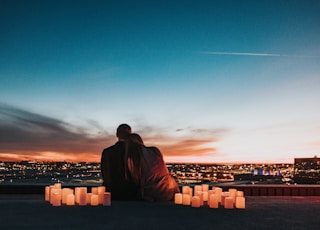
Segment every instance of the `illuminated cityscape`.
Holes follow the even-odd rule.
[[[238,181],[241,182],[258,180],[260,183],[265,182],[281,183],[290,181],[293,176],[294,169],[292,164],[274,164],[270,165],[262,164],[232,164],[228,165],[212,164],[167,164],[167,167],[172,176],[181,184],[203,183],[202,182],[210,183]],[[19,183],[39,183],[46,184],[58,181],[69,184],[76,183],[102,183],[100,172],[100,163],[93,163],[49,162],[23,161],[19,162],[0,162],[0,183],[4,184]]]
[[[239,184],[249,184],[253,183],[272,184],[292,183],[305,184],[318,184],[320,180],[320,158],[315,157],[313,158],[296,158],[294,164],[275,163],[273,164],[196,164],[168,163],[167,167],[171,175],[176,179],[179,184],[213,183],[218,183],[233,182]],[[19,162],[0,162],[0,184],[35,184],[49,184],[57,181],[67,184],[98,184],[102,183],[100,171],[100,162],[81,162],[77,163],[67,162],[49,162],[27,161],[21,161]]]

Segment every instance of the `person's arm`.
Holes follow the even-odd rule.
[[[101,158],[101,172],[103,181],[103,185],[106,187],[107,191],[110,191],[111,185],[110,165],[110,163],[109,156],[106,151],[103,151]]]

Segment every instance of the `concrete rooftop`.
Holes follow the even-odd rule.
[[[207,206],[199,208],[193,208],[188,206],[176,205],[172,203],[123,202],[119,201],[113,201],[111,207],[103,206],[68,206],[54,207],[44,200],[44,195],[34,194],[17,194],[13,195],[3,194],[0,197],[0,223],[1,229],[37,229],[41,230],[58,229],[60,230],[65,229],[88,229],[92,230],[97,229],[120,229],[171,230],[206,230],[213,229],[217,230],[236,229],[249,229],[259,230],[268,229],[279,230],[300,229],[316,230],[320,229],[320,196],[250,196],[246,197],[246,209],[225,209],[221,207],[218,209],[211,209]]]

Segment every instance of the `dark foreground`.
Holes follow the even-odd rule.
[[[246,197],[246,209],[243,210],[237,209],[228,210],[221,207],[218,209],[210,209],[207,207],[195,208],[167,203],[119,202],[114,201],[110,207],[102,206],[93,207],[91,206],[68,206],[54,207],[44,201],[43,195],[0,195],[0,223],[1,229],[69,229],[121,229],[139,229],[184,230],[188,229],[197,230],[204,230],[217,229],[215,230],[236,229],[240,230],[247,229],[252,229],[256,230],[269,229],[277,230],[286,229],[304,229],[313,230],[320,229],[320,196],[310,196],[306,197],[300,196],[254,196]]]

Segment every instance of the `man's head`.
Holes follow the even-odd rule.
[[[123,140],[128,134],[131,134],[131,127],[129,125],[125,124],[122,124],[118,126],[116,136],[117,136],[119,140]]]

